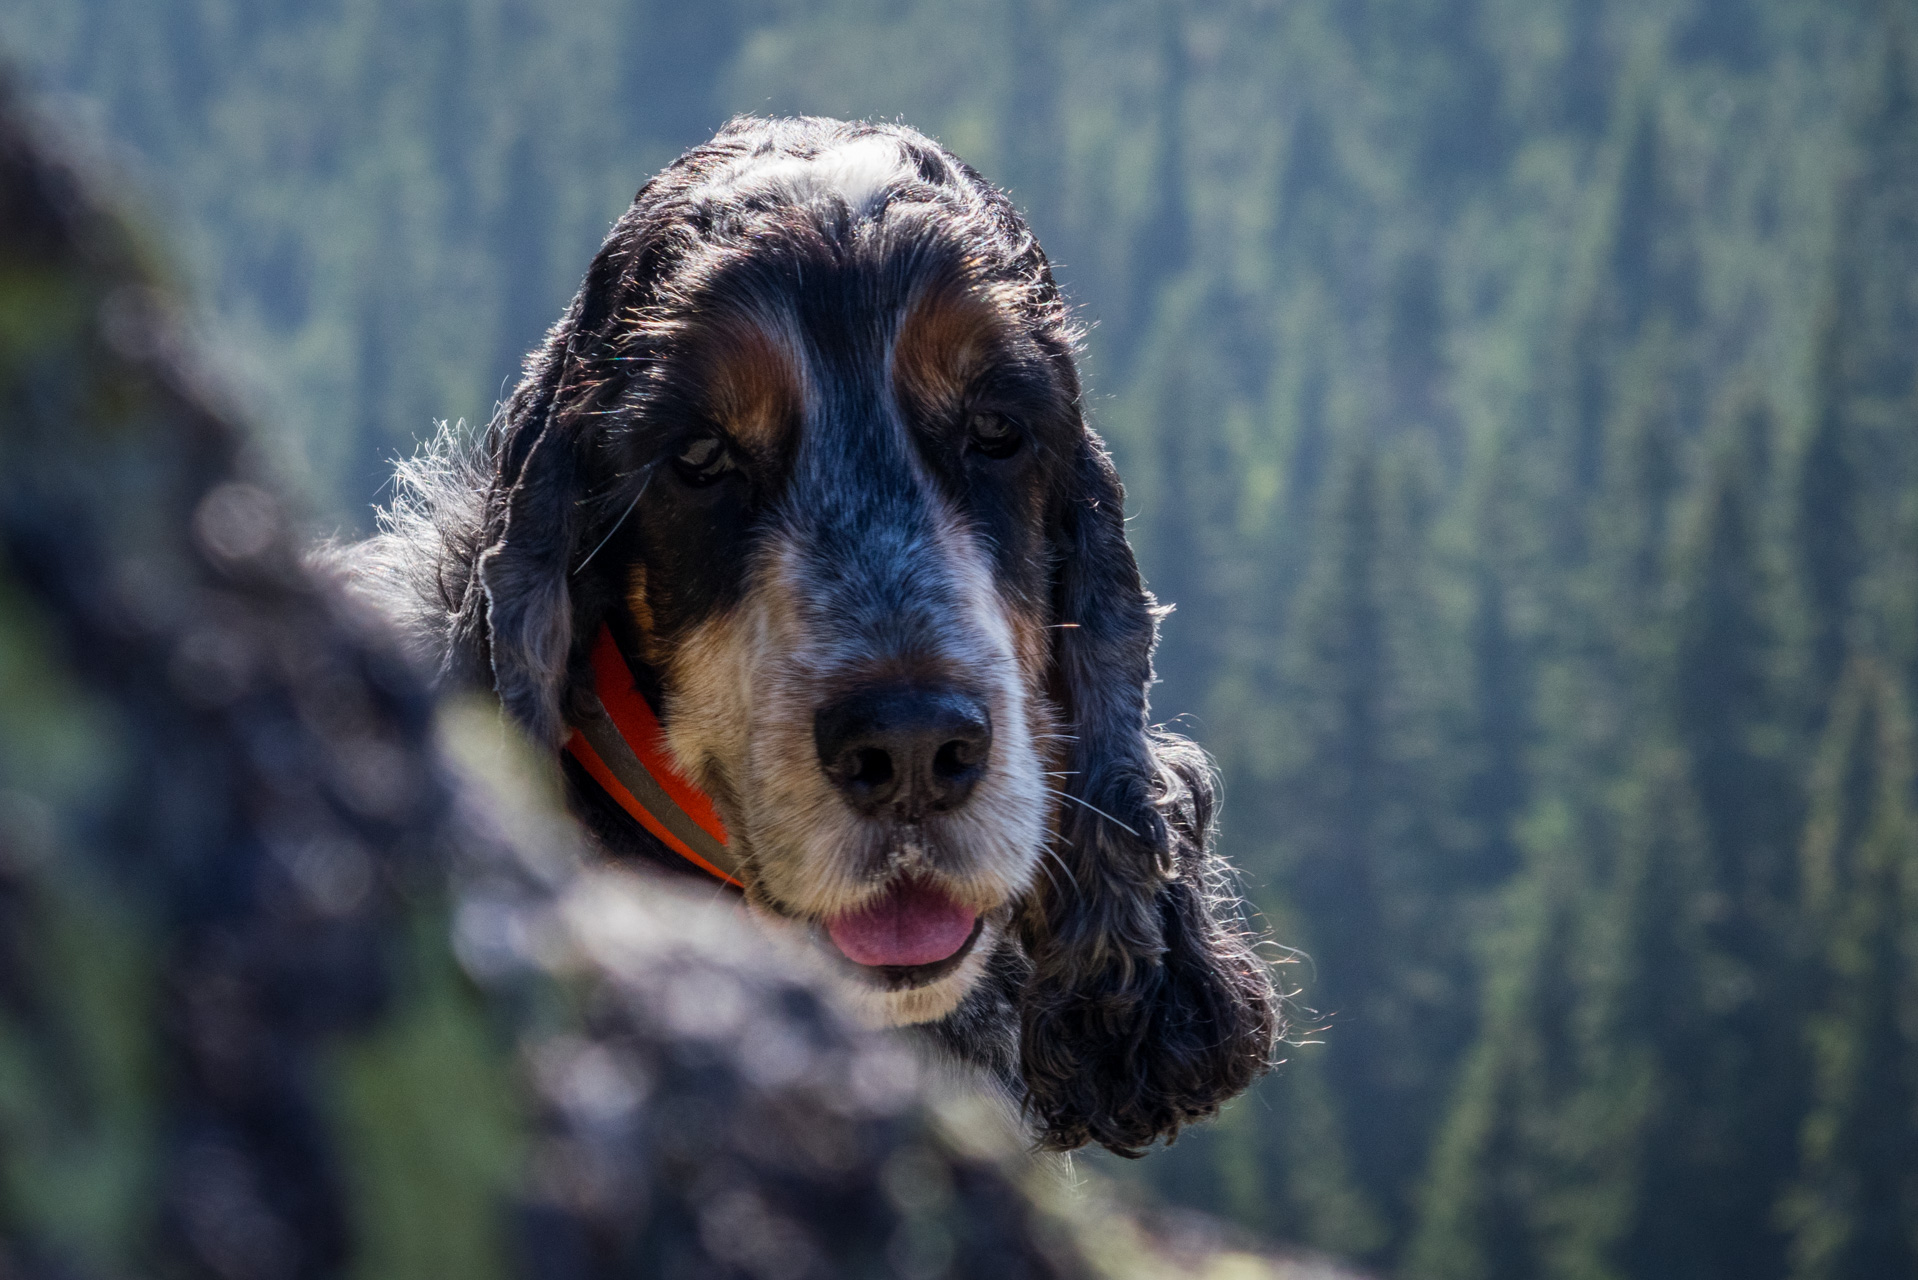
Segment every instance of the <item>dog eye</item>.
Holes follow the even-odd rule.
[[[675,468],[684,481],[694,487],[704,487],[716,482],[729,472],[737,469],[732,451],[723,439],[713,434],[703,434],[690,439],[674,458]]]
[[[989,412],[974,412],[968,420],[968,432],[972,447],[990,459],[1003,459],[1009,457],[1018,450],[1023,441],[1023,434],[1017,423],[1001,414]]]

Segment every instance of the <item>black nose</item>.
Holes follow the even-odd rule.
[[[963,804],[986,769],[993,735],[988,709],[980,700],[948,687],[896,686],[865,690],[819,710],[815,717],[815,743],[823,770],[855,809],[872,816],[888,810],[910,821]]]

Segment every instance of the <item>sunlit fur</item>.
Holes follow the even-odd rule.
[[[970,535],[948,518],[936,521],[928,545],[903,549],[887,562],[899,575],[933,580],[897,594],[924,609],[923,618],[893,617],[891,627],[913,633],[916,643],[905,651],[866,629],[848,627],[834,606],[836,566],[810,559],[791,536],[772,534],[752,569],[740,604],[700,625],[666,653],[663,668],[669,743],[684,772],[721,800],[734,846],[746,858],[748,896],[762,910],[802,920],[821,920],[860,906],[905,873],[938,882],[1001,932],[1011,904],[1029,888],[1044,841],[1048,797],[1035,741],[1051,721],[1035,671],[1022,670],[1013,629]],[[986,693],[996,727],[992,766],[966,806],[906,827],[860,816],[844,803],[819,766],[813,739],[814,710],[834,695],[871,678],[966,676]],[[979,976],[984,955],[975,955],[952,976],[931,986],[865,1000],[877,1015],[898,1023],[922,1022],[948,1014]]]
[[[908,876],[937,882],[986,921],[977,946],[951,974],[905,991],[854,979],[855,999],[1007,1084],[1049,1147],[1101,1143],[1127,1153],[1211,1113],[1265,1069],[1279,1027],[1273,989],[1210,841],[1213,780],[1196,747],[1147,727],[1156,613],[1125,539],[1122,489],[1081,408],[1073,328],[1042,251],[1004,196],[911,129],[812,120],[738,120],[650,181],[609,236],[575,299],[480,442],[445,441],[405,468],[382,534],[351,555],[362,589],[386,606],[448,680],[490,687],[532,735],[558,747],[597,632],[609,622],[654,689],[672,754],[724,817],[754,912],[809,932]],[[958,686],[989,710],[994,735],[987,770],[964,805],[911,822],[856,812],[823,772],[814,717],[839,696],[903,681]],[[610,855],[675,859],[575,774],[573,801]],[[674,467],[687,440],[724,439],[728,468],[696,483]],[[982,412],[1017,426],[1019,447],[1005,454],[975,448],[969,425]]]

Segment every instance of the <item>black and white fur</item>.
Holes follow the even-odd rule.
[[[488,688],[535,739],[558,748],[593,638],[608,623],[646,682],[678,764],[712,796],[727,825],[753,908],[806,926],[880,893],[899,876],[928,877],[981,913],[985,933],[962,965],[930,982],[865,990],[879,1017],[911,1025],[1017,1088],[1044,1145],[1135,1151],[1214,1111],[1266,1069],[1280,1024],[1275,992],[1209,846],[1214,787],[1202,752],[1147,723],[1156,614],[1125,537],[1119,478],[1082,414],[1073,328],[1042,251],[1005,196],[927,138],[900,126],[740,118],[649,181],[607,238],[569,309],[528,362],[525,378],[479,442],[446,441],[400,470],[400,496],[378,536],[346,553],[358,586],[396,618],[449,684]],[[876,684],[952,690],[991,718],[991,757],[966,801],[946,811],[866,814],[845,803],[813,745],[819,708]],[[609,852],[672,863],[672,857],[575,772],[575,807]]]

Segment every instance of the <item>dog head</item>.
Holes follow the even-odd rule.
[[[455,612],[455,649],[476,655],[508,709],[537,736],[558,743],[597,628],[616,615],[634,659],[651,672],[672,756],[722,814],[753,906],[815,930],[884,1017],[901,1024],[945,1018],[979,981],[994,951],[1024,950],[1022,1066],[1029,1103],[1052,1145],[1135,1147],[1215,1108],[1265,1066],[1277,1025],[1270,982],[1220,895],[1206,844],[1211,788],[1202,756],[1146,724],[1155,615],[1123,533],[1121,486],[1081,411],[1071,323],[1042,251],[1007,200],[971,170],[910,129],[815,120],[739,121],[681,158],[639,192],[490,433],[490,485],[469,587]]]

